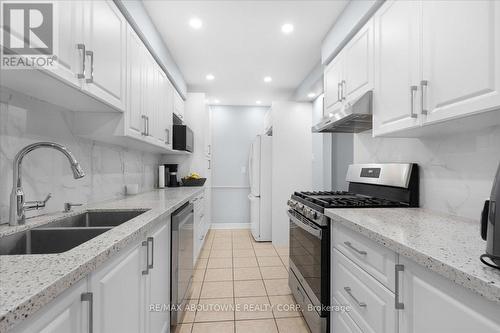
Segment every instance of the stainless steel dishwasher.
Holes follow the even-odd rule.
[[[178,323],[181,322],[184,314],[184,308],[188,300],[193,274],[193,236],[194,214],[194,206],[190,201],[175,211],[171,217],[171,266],[171,326],[177,326]]]

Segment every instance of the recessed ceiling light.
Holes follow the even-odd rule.
[[[215,79],[215,76],[212,74],[207,74],[206,77],[206,79],[210,81]]]
[[[309,98],[313,98],[317,95],[313,92],[312,92],[307,95]]]
[[[294,31],[294,27],[293,25],[289,23],[286,23],[282,25],[281,29],[284,34],[289,34],[293,32]]]
[[[212,101],[216,104],[219,104],[221,102],[217,99],[215,99]]]
[[[266,83],[271,82],[272,82],[272,77],[268,76],[267,76],[265,77],[264,78],[264,82],[268,82]]]
[[[189,20],[189,25],[194,29],[199,29],[201,28],[203,24],[201,20],[199,18],[195,17],[194,17]]]
[[[258,105],[260,105],[262,102],[259,100],[257,100],[256,103]]]

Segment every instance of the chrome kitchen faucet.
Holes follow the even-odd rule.
[[[51,148],[59,151],[65,155],[68,159],[75,179],[83,178],[85,174],[79,163],[67,148],[59,144],[51,142],[38,142],[27,146],[20,150],[15,156],[13,164],[13,185],[10,203],[10,215],[9,224],[13,226],[25,223],[25,211],[44,208],[47,202],[51,197],[50,193],[43,201],[30,201],[26,202],[24,196],[24,192],[22,188],[21,172],[22,160],[29,152],[39,148]]]

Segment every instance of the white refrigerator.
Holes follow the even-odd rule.
[[[250,202],[250,215],[251,231],[253,236],[256,241],[272,241],[272,228],[271,221],[272,217],[271,202],[271,185],[272,163],[272,137],[263,135],[258,135],[254,140],[251,145],[248,164],[249,162],[248,170],[250,189],[250,193],[248,197]]]

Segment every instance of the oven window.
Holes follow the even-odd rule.
[[[308,232],[290,220],[290,259],[296,267],[316,296],[318,302],[321,302],[321,270],[322,252],[321,250],[322,240],[314,235]]]

